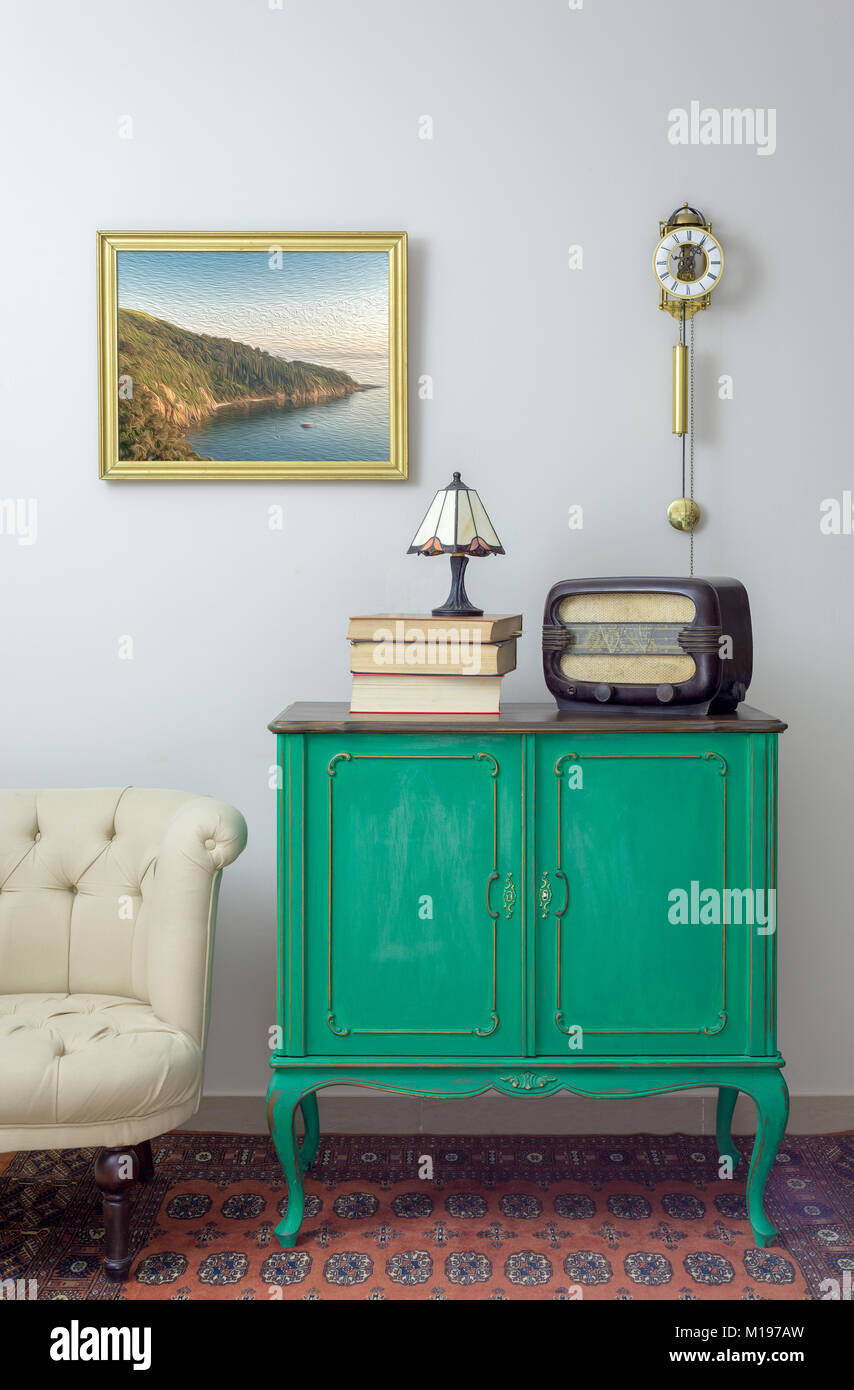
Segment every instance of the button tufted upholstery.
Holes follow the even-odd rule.
[[[236,809],[217,801],[180,792],[127,788],[50,791],[0,791],[0,1151],[84,1145],[115,1146],[138,1143],[181,1123],[199,1107],[208,1022],[212,951],[220,870],[238,856],[246,842],[246,824]]]

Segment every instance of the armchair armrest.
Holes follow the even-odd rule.
[[[209,797],[196,796],[183,803],[165,827],[159,847],[154,877],[151,923],[148,946],[148,996],[156,1014],[169,1024],[184,1029],[204,1048],[208,1028],[213,944],[221,869],[237,858],[247,842],[247,828],[243,816],[234,807]]]

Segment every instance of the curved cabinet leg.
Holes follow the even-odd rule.
[[[766,1215],[763,1203],[766,1182],[786,1126],[789,1104],[788,1089],[780,1071],[774,1071],[752,1077],[749,1086],[743,1086],[753,1098],[757,1109],[757,1129],[746,1187],[748,1214],[757,1247],[768,1247],[778,1233]]]
[[[296,1244],[303,1216],[305,1199],[303,1173],[295,1132],[295,1115],[300,1102],[300,1085],[294,1081],[288,1084],[274,1077],[268,1092],[267,1115],[271,1136],[287,1182],[288,1200],[286,1212],[274,1230],[283,1248],[293,1248]]]
[[[732,1138],[731,1125],[732,1117],[738,1095],[737,1088],[722,1086],[718,1088],[716,1114],[716,1139],[719,1158],[730,1157],[732,1162],[732,1169],[735,1173],[741,1158],[740,1153]]]
[[[319,1121],[317,1095],[314,1091],[302,1097],[300,1104],[305,1130],[303,1141],[299,1151],[299,1160],[303,1171],[307,1171],[311,1166],[316,1155],[319,1142]]]

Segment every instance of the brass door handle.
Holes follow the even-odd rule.
[[[553,893],[548,871],[543,871],[538,891],[538,897],[542,918],[547,918],[550,913]],[[566,874],[558,868],[555,872],[555,877],[563,881],[565,892],[564,905],[560,911],[555,911],[555,915],[559,920],[565,915],[569,904],[569,884]]]
[[[565,899],[563,907],[560,912],[555,911],[555,916],[560,920],[565,914],[569,905],[569,884],[567,876],[561,869],[555,870],[555,876],[563,881],[565,889]]]
[[[489,916],[495,921],[498,917],[498,912],[491,909],[490,902],[490,888],[493,881],[499,878],[498,871],[493,871],[488,878],[486,886],[486,909]]]

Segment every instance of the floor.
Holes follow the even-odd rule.
[[[846,1270],[854,1269],[854,1134],[786,1137],[769,1180],[766,1206],[781,1235],[768,1250],[756,1249],[745,1215],[743,1163],[731,1180],[721,1179],[712,1136],[378,1136],[324,1135],[307,1186],[306,1218],[295,1250],[282,1251],[272,1230],[287,1202],[286,1186],[267,1136],[181,1132],[155,1140],[156,1179],[136,1192],[133,1215],[135,1258],[127,1285],[110,1284],[100,1273],[101,1218],[90,1150],[53,1151],[0,1157],[0,1279],[24,1280],[38,1298],[137,1299],[441,1300],[696,1299],[804,1300],[822,1297],[829,1278],[842,1287]],[[738,1144],[749,1155],[750,1140]]]

